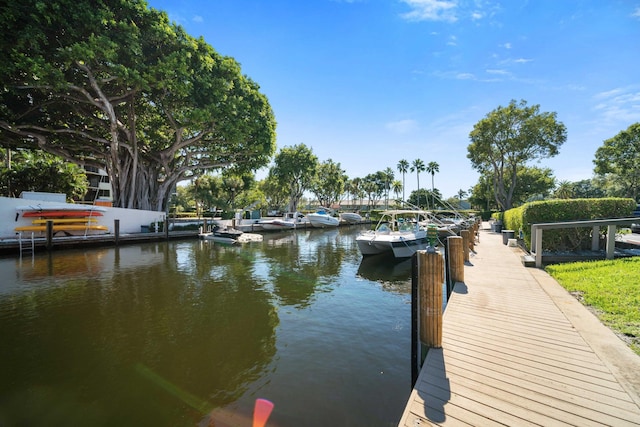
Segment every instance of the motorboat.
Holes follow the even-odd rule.
[[[434,225],[428,223],[428,212],[414,209],[385,210],[375,228],[359,234],[356,238],[359,250],[363,256],[382,254],[391,254],[396,258],[407,258],[412,256],[415,252],[437,244],[438,236],[438,228]]]
[[[289,212],[284,214],[282,218],[269,218],[261,219],[257,224],[262,227],[262,229],[269,231],[280,231],[292,229],[299,227],[308,225],[309,223],[308,219],[302,214],[298,212]]]
[[[331,215],[324,209],[320,209],[315,212],[306,215],[306,216],[312,226],[318,228],[336,227],[339,225],[340,219]]]
[[[262,241],[262,234],[245,233],[237,229],[226,227],[220,227],[216,225],[211,231],[199,233],[199,238],[206,240],[211,240],[215,242],[228,244],[243,243],[254,241]]]
[[[344,212],[340,214],[340,218],[344,221],[349,224],[357,224],[361,223],[363,219],[361,215],[356,212]]]
[[[268,231],[280,231],[285,230],[292,229],[296,228],[296,223],[282,219],[261,219],[257,224],[262,227],[263,230]]]

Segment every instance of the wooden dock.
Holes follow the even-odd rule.
[[[198,239],[198,231],[170,231],[167,236],[165,232],[129,233],[119,235],[117,245],[114,234],[100,234],[81,236],[56,236],[53,240],[53,250],[83,248],[132,244],[139,243],[156,242],[170,240],[193,239]],[[20,246],[18,238],[0,239],[0,256],[20,256]],[[46,237],[39,236],[34,239],[34,250],[37,252],[46,251]],[[26,236],[23,240],[23,245],[26,249],[31,247],[31,238]]]
[[[640,357],[634,353],[609,329],[544,271],[523,266],[521,250],[504,245],[501,234],[489,232],[485,227],[465,269],[465,282],[457,283],[444,313],[442,349],[430,349],[400,422],[401,427],[440,425],[471,426],[640,426]]]

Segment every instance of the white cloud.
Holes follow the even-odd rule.
[[[405,19],[413,21],[440,21],[453,22],[457,21],[456,8],[457,10],[458,5],[456,0],[401,0],[411,8],[411,11],[401,15]]]
[[[490,74],[499,75],[510,75],[511,73],[505,70],[499,69],[488,69],[487,68],[486,73]]]
[[[507,42],[508,43],[505,43],[501,46],[506,49],[511,49],[512,47],[511,43]]]
[[[385,128],[395,133],[401,134],[405,134],[410,133],[418,129],[418,124],[415,120],[409,119],[402,120],[386,123]]]
[[[640,90],[636,87],[626,87],[624,88],[617,88],[594,95],[594,99],[599,102],[593,108],[601,117],[604,123],[612,125],[617,124],[625,128],[632,123],[640,121]]]
[[[402,18],[412,21],[442,21],[451,23],[456,22],[460,19],[467,19],[476,22],[483,20],[492,19],[501,9],[499,4],[492,0],[399,0],[409,6],[410,11],[401,15]]]
[[[624,89],[622,88],[617,88],[609,91],[602,92],[598,93],[593,97],[596,99],[602,99],[611,98],[623,93],[624,93]]]
[[[204,21],[202,16],[198,15],[195,15],[192,19],[194,22],[201,23]]]
[[[462,73],[457,73],[455,76],[456,79],[461,80],[475,80],[476,78],[474,74],[470,73],[464,73],[460,72]]]
[[[640,18],[640,6],[638,7],[637,7],[634,11],[631,16],[638,18]]]

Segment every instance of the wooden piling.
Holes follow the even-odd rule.
[[[447,238],[449,271],[449,275],[453,286],[457,282],[464,282],[464,266],[463,243],[463,238],[458,236],[451,236]]]
[[[115,245],[117,246],[119,245],[120,227],[120,220],[118,219],[114,219],[114,235]]]
[[[459,233],[463,240],[463,246],[462,244],[464,262],[468,262],[469,260],[469,249],[470,235],[469,230],[463,230]]]
[[[445,270],[446,292],[446,300],[448,301],[452,292],[454,284],[451,279],[450,270],[450,264],[449,247],[445,240],[443,247],[443,253],[445,266]]]
[[[46,249],[50,252],[53,248],[53,220],[49,219],[46,223]]]
[[[442,303],[443,299],[442,288],[444,281],[444,259],[438,252],[417,251],[418,265],[420,313],[420,339],[423,345],[429,348],[440,348],[442,345]]]
[[[417,254],[412,255],[411,276],[411,358],[411,365],[412,369],[411,386],[413,388],[417,380],[422,364],[422,359],[420,358],[421,346],[419,338],[419,311],[418,302],[419,298],[418,289],[419,285],[418,280],[418,261]]]

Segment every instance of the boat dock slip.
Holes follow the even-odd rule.
[[[501,234],[489,232],[485,225],[478,243],[465,266],[464,283],[457,283],[445,310],[443,319],[442,348],[429,350],[399,425],[410,427],[435,425],[478,426],[640,426],[640,357],[631,351],[617,336],[543,270],[525,267],[521,260],[523,254],[520,249],[504,245]]]

